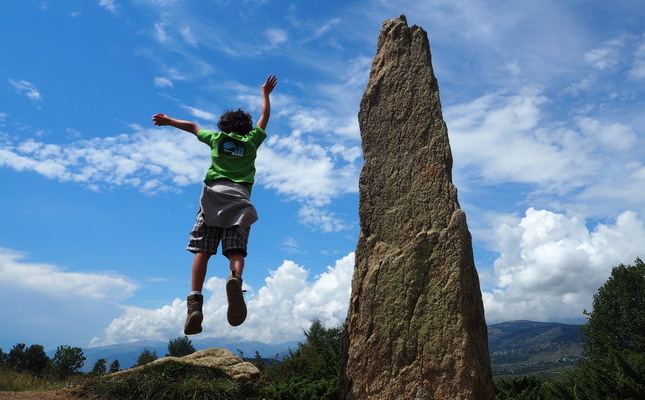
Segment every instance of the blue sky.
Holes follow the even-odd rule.
[[[327,326],[338,326],[346,316],[358,229],[357,181],[362,163],[357,115],[382,21],[402,15],[427,31],[454,158],[454,179],[471,230],[488,323],[519,319],[578,322],[614,266],[645,256],[645,101],[645,12],[639,1],[391,1],[155,0],[1,1],[0,48],[0,300],[0,348],[7,350],[16,343],[43,344],[48,350],[62,344],[87,347],[141,340],[167,340],[181,335],[192,255],[184,250],[194,219],[203,176],[208,164],[208,148],[186,132],[152,126],[151,115],[160,112],[214,129],[221,112],[241,106],[258,118],[261,85],[268,74],[277,74],[279,83],[272,97],[273,112],[257,162],[257,182],[252,196],[261,218],[253,227],[245,272],[249,318],[237,329],[226,325],[223,287],[229,266],[221,255],[211,260],[206,286],[204,337],[278,343],[299,338],[311,319],[318,316]]]

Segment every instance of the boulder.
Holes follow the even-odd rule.
[[[117,372],[110,375],[115,376],[122,374],[135,373],[143,368],[149,368],[161,365],[170,362],[176,362],[215,369],[225,373],[229,377],[240,382],[245,383],[256,380],[259,376],[260,372],[256,366],[249,362],[244,361],[229,350],[217,348],[212,348],[199,351],[189,355],[181,357],[173,357],[171,356],[158,359],[146,365]]]
[[[452,158],[447,128],[442,116],[438,85],[432,66],[429,41],[426,32],[418,26],[408,26],[405,16],[384,21],[378,40],[377,51],[360,107],[359,118],[364,160],[359,183],[359,213],[360,229],[347,325],[343,366],[343,398],[348,399],[494,399],[494,391],[487,344],[487,331],[479,282],[473,259],[472,242],[464,212],[459,205],[456,188],[452,182]]]

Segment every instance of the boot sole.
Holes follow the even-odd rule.
[[[227,315],[227,320],[231,326],[239,326],[245,321],[247,314],[247,310],[243,295],[240,281],[236,278],[229,278],[226,284],[226,288],[228,304]]]
[[[189,335],[197,334],[202,332],[202,328],[201,324],[203,320],[203,313],[200,311],[195,311],[188,316],[185,325],[184,334]]]

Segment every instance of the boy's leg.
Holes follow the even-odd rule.
[[[243,271],[245,263],[244,254],[240,253],[229,254],[229,258],[230,268],[231,274],[236,276],[242,278]]]
[[[227,318],[230,325],[237,326],[241,324],[245,321],[247,314],[247,310],[243,295],[242,286],[242,275],[245,263],[244,259],[247,253],[247,245],[250,228],[242,229],[233,226],[233,228],[225,229],[222,236],[222,243],[223,253],[229,260],[231,274],[226,283],[226,287],[228,303]]]
[[[207,269],[207,265],[212,253],[199,252],[196,253],[192,263],[191,286],[191,291],[196,292],[201,292],[202,290],[206,275]]]
[[[203,320],[202,306],[203,304],[203,296],[201,293],[205,279],[207,270],[207,265],[211,255],[217,252],[222,230],[218,228],[207,226],[204,221],[201,209],[197,213],[195,224],[190,234],[187,250],[194,252],[191,274],[191,289],[192,293],[188,296],[187,303],[188,311],[184,331],[185,335],[199,334],[202,330],[201,324]]]
[[[242,289],[242,280],[241,276],[243,271],[244,263],[244,255],[241,253],[234,253],[229,255],[230,266],[231,274],[226,283],[226,288],[228,304],[227,313],[227,319],[230,325],[234,326],[238,326],[245,321],[247,314],[247,310]]]
[[[203,300],[203,296],[201,293],[206,274],[208,260],[213,253],[197,252],[194,257],[192,266],[191,287],[192,293],[188,296],[187,303],[188,311],[184,330],[184,334],[188,335],[197,334],[202,331],[203,311],[202,313]]]

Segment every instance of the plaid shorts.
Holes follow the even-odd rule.
[[[247,255],[247,247],[250,228],[241,229],[236,226],[228,228],[221,228],[207,225],[204,221],[201,208],[197,214],[195,225],[190,233],[187,250],[196,253],[200,252],[216,254],[220,241],[222,242],[222,254],[228,258],[228,255],[232,253],[242,253],[245,258]]]

